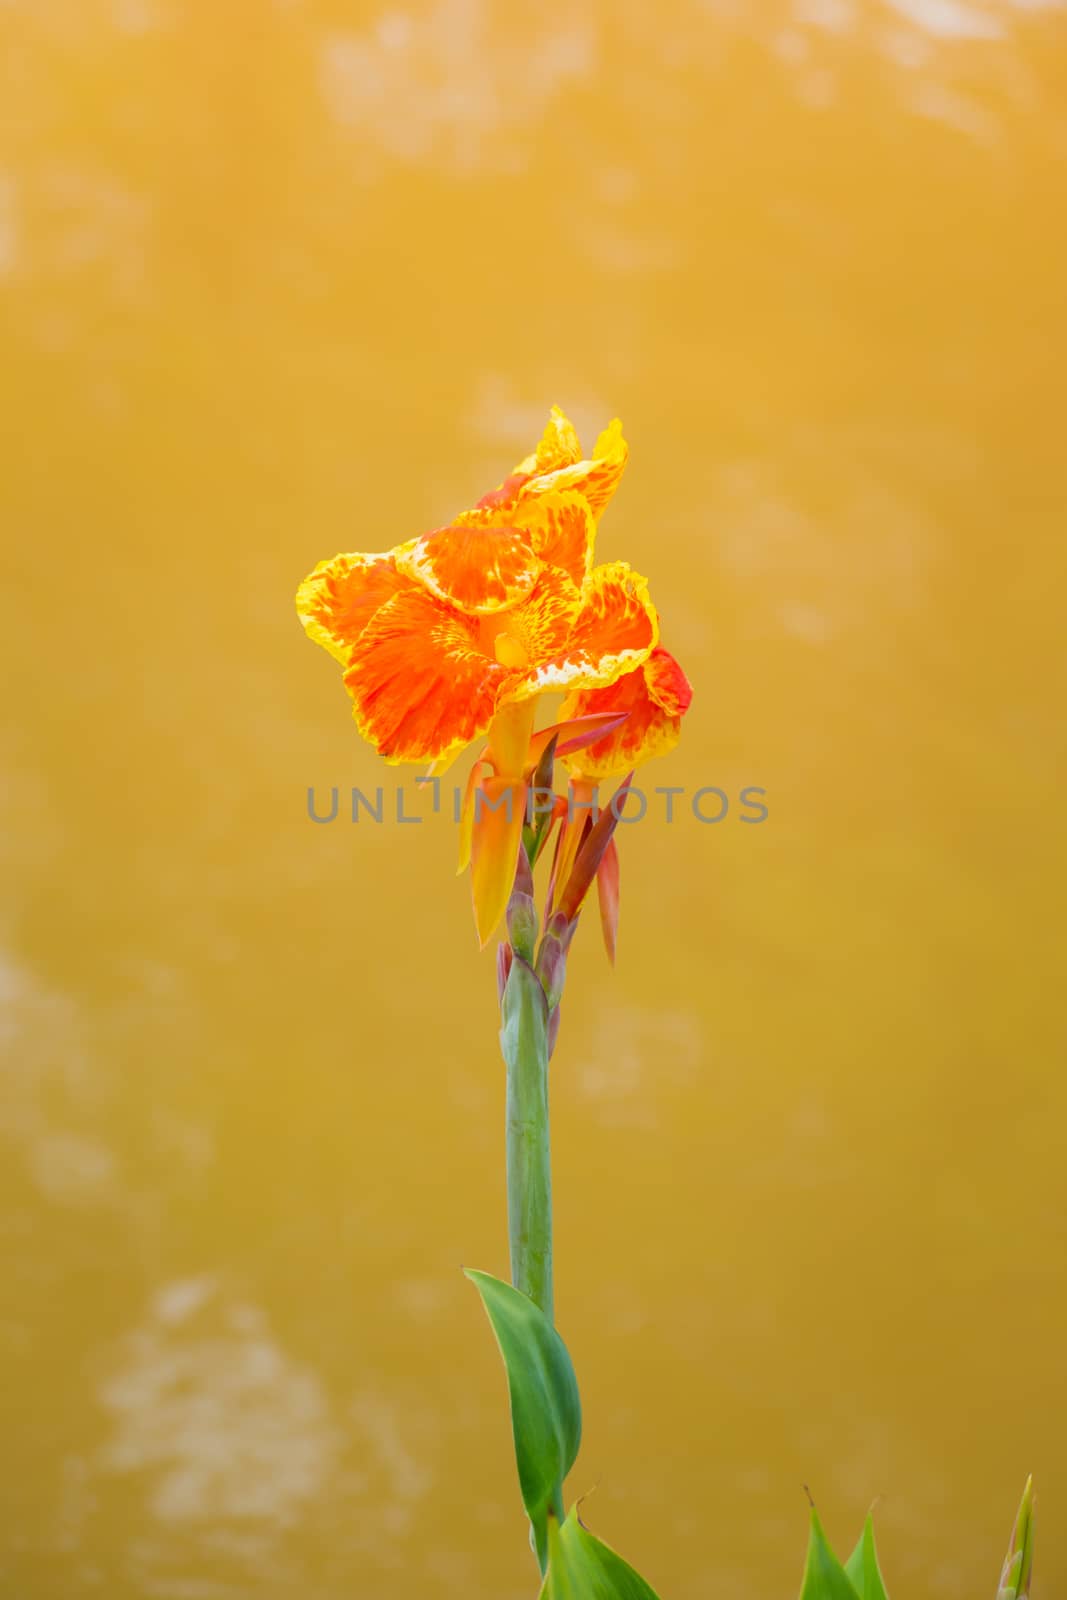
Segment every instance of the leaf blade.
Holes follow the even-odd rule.
[[[861,1600],[889,1600],[877,1556],[872,1516],[868,1514],[862,1534],[845,1566],[845,1572],[853,1584]]]
[[[533,1529],[534,1544],[543,1573],[548,1562],[548,1526],[550,1512],[562,1513],[562,1482],[577,1456],[581,1435],[581,1411],[576,1377],[566,1346],[550,1322],[527,1295],[489,1274],[470,1269],[465,1273],[478,1290],[503,1359],[508,1381],[514,1444],[522,1498]]]
[[[808,1549],[799,1600],[863,1600],[855,1583],[838,1560],[828,1542],[814,1507],[811,1512]]]
[[[581,1523],[575,1505],[562,1525],[551,1517],[549,1528],[550,1560],[538,1600],[658,1600],[652,1587],[610,1547],[598,1539]]]

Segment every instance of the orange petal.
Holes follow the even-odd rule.
[[[577,434],[573,426],[560,408],[554,404],[550,410],[549,419],[535,452],[517,465],[513,475],[532,476],[536,474],[545,474],[578,462],[581,456],[581,450]]]
[[[625,672],[641,665],[658,642],[658,617],[650,601],[646,581],[622,562],[594,568],[583,589],[563,648],[544,649],[550,642],[548,630],[529,653],[530,667],[524,674],[516,674],[503,690],[504,701],[557,690],[590,689],[615,682]]]
[[[498,776],[516,779],[523,776],[527,764],[535,711],[534,702],[523,702],[504,705],[497,713],[488,731],[488,745],[491,758]]]
[[[480,632],[483,648],[508,667],[507,685],[516,685],[526,682],[533,664],[556,656],[566,648],[581,610],[581,592],[562,569],[546,566],[530,596],[505,613],[481,619]],[[507,697],[514,700],[528,697],[518,692]]]
[[[351,649],[375,613],[400,590],[410,587],[409,580],[397,570],[394,551],[381,554],[342,554],[320,563],[300,585],[296,598],[297,612],[310,638],[321,644],[338,660],[347,663]]]
[[[618,787],[584,838],[571,873],[557,894],[556,901],[558,914],[572,924],[578,915],[611,841],[619,821],[624,812],[633,775],[631,771]]]
[[[670,750],[678,742],[682,717],[692,698],[691,687],[676,659],[666,650],[658,647],[638,670],[626,673],[612,685],[571,695],[561,709],[561,716],[585,717],[595,713],[626,712],[626,719],[601,739],[564,758],[572,776],[595,782],[628,770]]]
[[[581,587],[592,566],[596,524],[588,503],[582,494],[573,491],[541,493],[522,500],[513,513],[516,520],[530,533],[534,552],[544,563],[561,568]]]
[[[669,716],[680,717],[688,710],[692,699],[692,688],[680,664],[666,649],[660,647],[653,651],[644,665],[644,677],[650,698]]]
[[[608,844],[597,870],[598,897],[602,932],[605,946],[610,962],[615,964],[618,920],[619,914],[620,872],[618,848],[613,836]]]
[[[462,874],[471,863],[475,794],[479,780],[491,773],[491,768],[484,758],[485,751],[473,764],[466,784],[459,825],[459,845],[457,875]]]
[[[580,459],[577,438],[569,422],[559,413],[558,423],[552,419],[535,456],[525,460],[515,471],[531,473],[520,493],[524,497],[562,490],[576,490],[586,498],[595,517],[599,517],[614,493],[627,463],[628,449],[619,420],[615,420],[598,436],[592,459]],[[550,433],[554,430],[553,440],[546,445]]]
[[[558,902],[559,894],[568,881],[584,835],[593,822],[592,786],[576,783],[568,794],[565,804],[566,808],[557,838],[552,867],[552,875],[548,896],[548,915]]]
[[[421,590],[411,588],[397,594],[375,614],[353,648],[344,681],[354,701],[354,714],[362,735],[391,762],[437,760],[447,757],[486,731],[495,713],[499,691],[511,674],[481,649],[478,619],[466,617]]]
[[[530,533],[522,528],[493,522],[494,512],[467,512],[453,523],[424,536],[397,550],[397,565],[400,571],[434,595],[467,613],[490,613],[506,609],[531,593],[543,565],[534,552]]]
[[[504,915],[515,879],[526,801],[526,784],[492,776],[479,780],[475,789],[472,843],[472,897],[480,945],[483,949]]]

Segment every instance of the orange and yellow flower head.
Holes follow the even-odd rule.
[[[625,469],[628,451],[618,420],[600,434],[590,458],[583,457],[574,427],[555,407],[540,442],[500,485],[445,525],[380,554],[344,553],[319,564],[297,590],[297,612],[308,634],[339,660],[359,731],[387,761],[444,765],[474,740],[487,739],[471,774],[461,842],[461,866],[471,861],[476,920],[483,945],[501,919],[514,879],[527,785],[537,756],[530,746],[537,698],[562,690],[567,723],[581,722],[585,749],[573,758],[582,777],[605,775],[674,743],[690,687],[672,657],[658,648],[659,626],[646,581],[624,562],[593,563],[597,524]],[[600,740],[589,742],[598,725],[607,730]]]
[[[574,429],[556,409],[538,447],[495,492],[451,523],[381,554],[342,554],[320,564],[299,587],[296,608],[308,634],[341,661],[359,732],[390,762],[444,761],[488,731],[497,711],[553,690],[576,691],[606,685],[645,660],[658,640],[658,623],[645,580],[623,562],[593,566],[596,523],[626,464],[626,446],[616,422],[600,436],[592,459],[582,459]]]

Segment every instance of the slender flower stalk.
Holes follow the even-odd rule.
[[[531,967],[520,957],[514,956],[502,1004],[501,1044],[507,1071],[506,1102],[507,1199],[512,1284],[536,1304],[549,1321],[553,1321],[552,1214],[548,1090],[547,1007],[543,990]]]

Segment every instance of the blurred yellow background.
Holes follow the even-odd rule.
[[[573,415],[586,443],[618,412],[634,452],[598,547],[644,572],[697,693],[680,749],[647,783],[767,788],[765,825],[650,822],[625,834],[619,968],[611,974],[591,926],[577,945],[553,1075],[559,1321],[583,1385],[586,1436],[570,1494],[596,1490],[583,1515],[671,1600],[797,1592],[810,1483],[834,1541],[848,1547],[875,1496],[883,1562],[895,1600],[992,1594],[1025,1473],[1039,1480],[1038,1595],[1067,1585],[1067,1184],[1064,1177],[1064,443],[1067,11],[1029,0],[692,0],[538,7],[458,0],[371,6],[328,0],[11,0],[0,9],[0,299],[4,542],[2,1367],[7,1401],[0,1485],[0,1589],[13,1600],[529,1598],[537,1588],[513,1476],[502,1373],[462,1262],[506,1274],[502,1115],[492,955],[479,956],[447,816],[412,827],[309,823],[305,790],[393,780],[356,736],[336,666],[302,638],[291,597],[305,571],[335,550],[388,548],[471,504],[533,446],[552,401]]]

